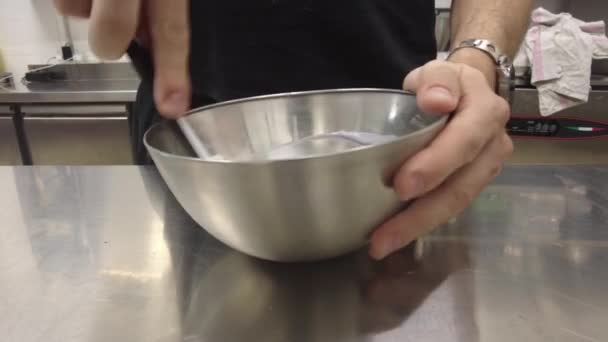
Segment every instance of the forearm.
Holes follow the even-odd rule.
[[[503,51],[512,58],[517,52],[528,26],[529,17],[534,0],[453,0],[451,18],[451,42],[453,48],[464,40],[473,38],[478,39],[487,39],[493,42]],[[487,76],[490,82],[494,83],[494,67],[487,56],[483,56],[483,52],[470,49],[462,49],[451,60],[468,64],[478,68]]]
[[[532,0],[454,0],[452,5],[451,28],[452,47],[464,40],[472,38],[487,39],[492,41],[511,57],[517,53],[519,46],[528,26],[529,16],[533,2]]]

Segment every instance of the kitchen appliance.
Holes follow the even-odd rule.
[[[594,60],[592,67],[592,90],[589,96],[589,103],[569,109],[545,119],[539,114],[538,93],[530,84],[528,70],[516,70],[520,77],[516,81],[512,107],[513,118],[506,127],[513,138],[515,145],[515,152],[510,160],[511,163],[538,164],[585,164],[608,163],[608,138],[601,129],[608,121],[608,60]],[[534,7],[542,7],[554,13],[569,12],[575,17],[587,21],[603,20],[608,22],[608,2],[601,0],[588,0],[583,7],[578,0],[535,0]],[[439,51],[446,51],[449,47],[449,13],[452,2],[436,0],[437,15],[437,39]]]
[[[588,103],[580,106],[574,107],[545,118],[539,114],[537,89],[522,87],[516,88],[512,108],[512,118],[507,125],[507,130],[513,138],[515,146],[515,150],[511,163],[556,164],[587,164],[608,163],[608,84],[604,85],[598,81],[592,81],[593,89],[590,94]]]
[[[391,186],[393,175],[405,160],[428,144],[440,131],[448,118],[423,114],[417,107],[415,96],[401,91],[373,89],[347,89],[264,96],[228,102],[194,110],[185,118],[204,147],[206,160],[198,158],[176,123],[165,122],[152,127],[144,136],[144,143],[164,179],[181,205],[201,226],[218,239],[238,250],[260,258],[281,261],[306,261],[334,257],[354,250],[365,244],[372,230],[404,207]],[[325,150],[327,141],[322,141],[323,149],[275,160],[267,156],[277,148],[316,137],[324,137],[335,132],[356,132],[394,137],[389,141],[362,146],[346,146],[346,150]]]
[[[6,122],[12,121],[13,130],[1,137],[16,136],[20,153],[20,162],[27,165],[117,165],[132,164],[129,123],[128,119],[139,81],[130,63],[64,63],[55,65],[30,65],[28,75],[12,87],[4,89],[0,93],[1,97],[0,102],[7,105]],[[48,74],[63,75],[61,80],[55,79]]]
[[[522,77],[516,81],[517,85],[514,95],[514,102],[512,106],[513,118],[506,127],[515,141],[515,151],[511,163],[587,164],[608,163],[608,134],[604,129],[608,123],[608,60],[594,60],[592,66],[591,90],[588,103],[580,106],[574,107],[545,118],[539,114],[538,93],[534,88],[530,86],[529,77]],[[580,1],[568,0],[536,0],[535,7],[542,7],[554,13],[565,12],[571,13],[575,17],[585,21],[603,20],[608,22],[608,2],[601,0],[591,0],[585,1],[584,6]],[[519,73],[526,75],[530,72]]]
[[[37,165],[117,165],[132,164],[132,159],[129,135],[128,113],[126,105],[97,104],[63,105],[44,104],[46,105],[24,105],[20,107],[25,135],[28,141],[32,162]]]
[[[571,118],[564,118],[562,117],[556,118],[512,117],[507,126],[507,131],[511,136],[522,137],[530,137],[556,139],[588,139],[608,136],[608,122],[601,122]]]

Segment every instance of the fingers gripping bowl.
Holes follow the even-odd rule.
[[[357,249],[364,245],[373,229],[404,207],[391,187],[392,176],[403,162],[430,142],[444,126],[446,117],[424,115],[417,107],[415,95],[399,91],[378,89],[344,89],[271,95],[232,101],[197,109],[181,119],[187,139],[175,122],[164,122],[151,127],[144,137],[145,145],[168,186],[180,203],[193,219],[219,240],[246,254],[275,261],[308,261],[334,257]]]

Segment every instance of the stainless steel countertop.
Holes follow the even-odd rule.
[[[129,103],[135,101],[139,80],[129,79],[120,80],[115,79],[113,80],[102,80],[58,81],[51,83],[33,83],[26,86],[17,81],[14,88],[0,88],[0,104],[24,104],[47,103]]]
[[[563,167],[527,166],[508,168],[460,218],[382,263],[369,262],[365,252],[318,264],[274,264],[248,258],[221,245],[193,223],[168,192],[154,169],[131,167],[0,167],[0,294],[0,335],[3,342],[58,341],[437,341],[608,341],[608,167]]]

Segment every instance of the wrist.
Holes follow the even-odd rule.
[[[448,60],[451,62],[465,64],[479,70],[486,78],[490,87],[495,90],[497,79],[496,69],[496,63],[488,54],[480,50],[473,48],[462,48],[452,53]]]

